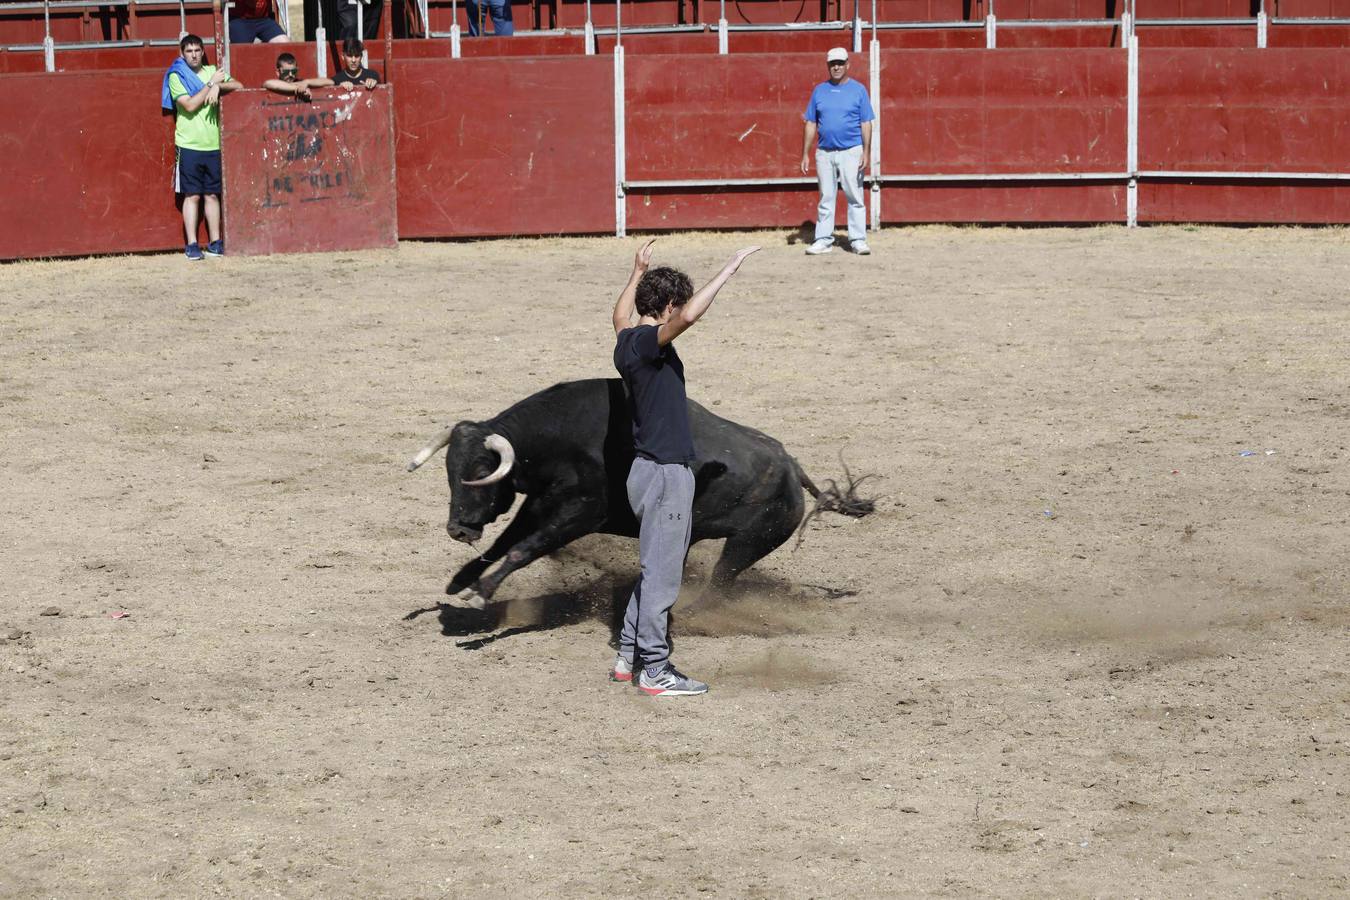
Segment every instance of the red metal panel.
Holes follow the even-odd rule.
[[[1283,17],[1334,17],[1345,18],[1350,17],[1350,0],[1267,0],[1274,14]]]
[[[1108,25],[1073,27],[1042,27],[1028,26],[1012,28],[999,28],[997,35],[998,49],[1075,48],[1119,48],[1121,44],[1121,31],[1118,23]],[[983,41],[983,32],[979,36]]]
[[[1316,26],[1272,25],[1268,33],[1268,48],[1310,47],[1339,48],[1350,47],[1350,26]]]
[[[397,60],[393,64],[394,81],[398,86],[396,105],[400,235],[407,237],[609,232],[614,228],[613,61],[609,57],[580,57],[552,59]]]
[[[1136,16],[1143,19],[1154,18],[1235,18],[1250,17],[1255,15],[1250,0],[1136,0]]]
[[[1144,182],[1139,185],[1139,220],[1145,222],[1207,222],[1230,223],[1312,224],[1350,223],[1350,186],[1332,183],[1307,184],[1237,183],[1222,184],[1171,181],[1159,183]]]
[[[316,90],[310,103],[260,90],[233,94],[222,127],[223,192],[225,236],[231,252],[240,255],[395,247],[397,240],[391,87],[371,91],[330,88]]]
[[[1118,51],[1090,49],[1070,51],[1012,49],[992,51],[883,51],[882,171],[888,174],[956,174],[1117,172],[1125,169],[1127,55]]]
[[[1144,170],[1350,172],[1350,56],[1341,50],[1298,49],[1215,50],[1143,48],[1140,53],[1140,168]]]
[[[1164,48],[1171,47],[1220,48],[1256,48],[1257,39],[1255,23],[1251,25],[1218,27],[1192,26],[1139,26],[1136,30],[1140,47]]]
[[[887,223],[996,222],[1076,223],[1099,222],[1122,222],[1125,218],[1125,186],[1118,184],[1087,184],[1071,183],[1027,185],[992,184],[941,184],[887,187],[883,196],[883,221]]]
[[[798,176],[803,132],[801,116],[813,87],[827,78],[823,55],[797,53],[687,57],[635,55],[626,59],[626,168],[629,180],[720,178],[753,178]],[[867,56],[859,53],[852,62],[850,75],[868,85]]]
[[[7,75],[0,79],[0,158],[5,159],[5,187],[0,193],[0,259],[151,250],[182,246],[182,226],[172,190],[173,145],[171,120],[158,115],[161,70],[144,70],[101,74],[95,90],[89,90],[89,79],[79,74]],[[49,115],[59,107],[62,115]]]

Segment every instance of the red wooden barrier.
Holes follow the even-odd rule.
[[[557,59],[395,60],[392,68],[397,90],[395,112],[399,185],[399,232],[406,237],[612,232],[614,227],[614,147],[612,58],[583,56]]]
[[[1139,165],[1143,171],[1350,172],[1350,55],[1343,51],[1302,49],[1176,50],[1140,50],[1140,122]],[[1301,185],[1184,183],[1178,182],[1140,184],[1141,221],[1292,222],[1345,222],[1350,211],[1350,185]]]
[[[392,88],[382,87],[372,92],[339,88],[316,89],[311,103],[258,90],[232,94],[222,136],[225,237],[230,253],[241,255],[396,247],[397,233],[393,143]]]
[[[171,120],[160,116],[159,104],[162,70],[143,70],[100,74],[96,90],[89,90],[89,80],[80,74],[7,75],[0,78],[0,157],[5,160],[4,188],[0,192],[0,259],[138,251],[182,246],[182,221],[175,207],[172,186],[174,155]]]

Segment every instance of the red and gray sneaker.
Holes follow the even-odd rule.
[[[609,675],[610,682],[631,683],[633,679],[633,666],[631,661],[625,658],[621,654],[617,654]]]
[[[640,689],[651,696],[684,696],[704,694],[710,689],[707,684],[688,677],[679,672],[668,662],[661,671],[654,675],[649,675],[646,669],[641,672],[638,680]]]

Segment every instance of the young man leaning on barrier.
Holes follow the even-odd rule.
[[[166,71],[162,85],[161,107],[175,113],[175,148],[174,191],[182,195],[182,213],[186,242],[185,253],[188,260],[202,260],[204,253],[198,241],[199,225],[204,213],[209,240],[204,255],[218,257],[224,254],[220,206],[221,180],[219,103],[221,95],[243,87],[225,72],[205,63],[205,52],[202,38],[188,33],[180,41],[180,56]]]
[[[306,101],[312,100],[311,88],[331,86],[335,83],[332,79],[315,77],[301,80],[298,76],[298,63],[294,55],[286,51],[277,57],[276,64],[277,78],[268,79],[262,84],[266,89],[284,95],[290,95]]]
[[[373,90],[380,82],[378,74],[363,65],[364,45],[358,40],[348,38],[344,43],[342,53],[343,67],[335,77],[335,83],[339,86],[349,85],[355,87],[363,87],[367,90]]]
[[[613,359],[627,390],[636,455],[627,478],[627,495],[639,525],[640,574],[626,609],[617,655],[609,676],[613,681],[630,682],[639,663],[638,687],[651,696],[674,696],[706,693],[708,685],[681,674],[670,661],[669,616],[681,586],[684,560],[690,541],[695,480],[691,467],[695,452],[686,396],[684,369],[672,341],[699,320],[744,259],[760,248],[752,246],[738,251],[714,278],[695,294],[689,276],[670,267],[649,268],[654,240],[647,242],[636,254],[633,271],[613,310],[612,319],[617,338]],[[635,326],[631,321],[634,311],[641,317]]]

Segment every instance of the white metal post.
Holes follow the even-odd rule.
[[[179,38],[180,42],[187,35],[186,24],[186,19],[185,0],[179,0],[180,20],[180,29]]]
[[[725,11],[725,0],[720,0],[719,9],[718,36],[718,53],[725,56],[729,51],[728,28],[728,24]]]
[[[590,0],[586,0],[586,19],[584,31],[585,39],[585,55],[596,55],[596,50],[595,33],[592,19],[591,4]]]
[[[871,97],[874,113],[874,120],[872,124],[872,138],[870,152],[870,165],[872,180],[870,195],[871,205],[871,227],[873,231],[879,231],[881,227],[881,108],[881,83],[880,72],[881,66],[880,45],[874,34],[870,44],[870,69]]]
[[[1138,142],[1139,62],[1137,41],[1131,39],[1127,51],[1127,153],[1126,166],[1128,174],[1126,220],[1127,227],[1132,228],[1137,227],[1138,209]]]
[[[996,48],[996,29],[995,6],[994,0],[987,0],[987,5],[985,23],[986,49],[992,49]]]
[[[862,51],[862,38],[860,12],[859,0],[854,0],[854,13],[852,27],[852,52],[857,53]]]
[[[356,37],[364,43],[365,40],[364,35],[363,8],[364,4],[359,0],[347,0],[347,5],[356,7]],[[363,53],[363,66],[367,66],[368,63]]]
[[[617,43],[614,52],[614,137],[616,205],[615,209],[616,223],[616,237],[626,237],[626,200],[624,182],[626,178],[625,118],[624,58],[622,45]]]
[[[220,67],[226,71],[230,69],[230,48],[231,44],[229,36],[230,12],[235,6],[235,2],[227,2],[222,4],[223,14],[223,25],[222,34],[224,45],[223,49],[217,48],[218,58]]]
[[[49,0],[44,0],[43,6],[44,14],[44,32],[43,47],[45,72],[55,72],[55,52],[54,43],[50,29],[50,17]]]
[[[457,0],[452,0],[452,24],[450,32],[451,46],[451,54],[452,58],[457,59],[461,57],[461,30],[458,17],[458,5]]]
[[[622,0],[616,0],[616,26],[615,31],[616,47],[621,46],[622,42],[621,26],[622,20]]]
[[[322,3],[315,3],[316,13],[315,44],[316,58],[316,71],[317,77],[326,77],[326,71],[327,60],[326,51],[327,41],[323,18]]]
[[[1257,47],[1264,50],[1268,44],[1268,16],[1265,10],[1265,4],[1263,0],[1256,18],[1257,30]]]

